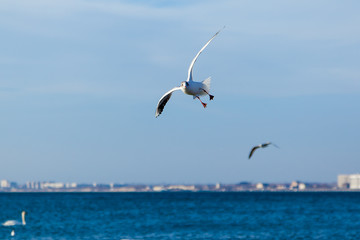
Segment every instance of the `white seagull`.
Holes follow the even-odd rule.
[[[197,82],[193,81],[192,73],[194,64],[201,53],[215,37],[216,36],[218,35],[221,30],[219,30],[219,31],[215,33],[213,37],[203,46],[192,61],[188,70],[188,75],[187,80],[182,82],[180,87],[176,87],[172,89],[163,95],[159,101],[157,106],[156,111],[155,117],[158,117],[162,112],[166,104],[169,100],[173,92],[177,90],[182,90],[185,94],[192,95],[194,100],[195,98],[199,99],[205,109],[207,105],[207,104],[201,101],[200,97],[198,96],[209,95],[211,101],[212,99],[213,101],[214,96],[209,94],[211,78],[210,77],[205,80],[201,82]]]
[[[250,153],[248,158],[250,159],[256,149],[260,148],[264,148],[271,144],[276,147],[278,148],[279,147],[274,144],[270,142],[266,142],[268,143],[264,143],[256,146],[252,148],[251,152]]]
[[[26,225],[25,219],[25,215],[27,213],[24,211],[23,210],[21,214],[22,216],[22,222],[21,222],[14,220],[8,220],[1,224],[4,226],[9,226],[22,225]]]

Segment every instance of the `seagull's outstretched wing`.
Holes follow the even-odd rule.
[[[248,158],[250,159],[256,149],[260,148],[260,146],[257,146],[253,147],[250,153]]]
[[[278,146],[273,143],[269,142],[267,142],[262,144],[261,144],[254,147],[252,149],[249,155],[249,159],[250,159],[256,149],[261,148],[265,148],[270,145],[272,145],[278,148],[279,148]]]
[[[260,147],[264,148],[270,145],[272,145],[277,148],[279,148],[277,145],[271,142],[268,142],[260,145],[262,146]]]
[[[260,145],[262,146],[259,147],[264,148],[268,146],[268,145],[273,144],[271,142],[267,142]]]
[[[177,90],[181,90],[181,87],[176,87],[172,89],[163,95],[159,101],[157,106],[156,111],[155,117],[158,117],[162,112],[166,104],[169,100],[173,92]]]
[[[207,42],[197,54],[193,60],[192,61],[188,70],[188,76],[187,81],[192,81],[192,72],[194,64],[196,61],[198,57],[201,53],[215,37],[216,36],[217,36],[222,29],[219,30],[219,31],[215,33],[213,37]],[[225,29],[225,26],[224,27]]]

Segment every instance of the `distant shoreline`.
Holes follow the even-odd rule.
[[[172,191],[140,191],[142,190],[136,191],[127,191],[105,190],[71,190],[57,189],[51,190],[11,190],[7,191],[1,190],[0,194],[5,193],[191,193],[247,193],[299,193],[322,192],[327,192],[331,193],[332,192],[336,193],[343,192],[360,192],[360,190],[356,189],[352,190],[348,189],[336,189],[328,190],[330,189],[298,190],[255,190],[223,191],[212,191],[214,190],[205,191],[201,190],[197,191],[182,190]]]
[[[9,193],[93,193],[111,193],[124,192],[133,193],[138,192],[143,193],[152,192],[150,193],[160,192],[360,192],[360,187],[347,184],[306,182],[294,181],[290,183],[260,183],[242,182],[231,184],[215,183],[217,184],[143,184],[95,183],[80,183],[46,182],[28,182],[25,184],[18,184],[15,182],[10,182],[6,180],[2,180],[0,186],[0,192]]]

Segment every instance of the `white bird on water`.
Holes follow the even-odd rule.
[[[12,230],[10,235],[13,236],[15,236],[15,232],[16,231]]]
[[[21,214],[22,218],[22,222],[21,222],[14,220],[8,220],[1,224],[4,226],[9,226],[22,225],[26,225],[25,216],[26,212],[24,211],[23,210]]]
[[[163,95],[159,101],[156,109],[156,113],[155,116],[158,117],[162,112],[166,104],[169,100],[173,92],[178,90],[182,90],[185,94],[192,95],[194,100],[195,98],[199,99],[205,109],[207,105],[207,104],[201,101],[200,97],[198,96],[208,95],[210,95],[209,96],[210,100],[213,100],[214,96],[210,94],[209,94],[211,78],[210,77],[201,82],[197,82],[193,81],[192,73],[194,64],[201,53],[215,37],[216,36],[218,35],[221,30],[219,30],[219,31],[215,33],[213,37],[203,46],[192,61],[188,70],[188,75],[187,80],[182,82],[180,87],[176,87],[172,89]]]
[[[264,148],[271,144],[276,147],[279,148],[278,146],[270,142],[266,142],[268,143],[264,143],[256,146],[251,149],[250,153],[248,158],[250,159],[256,149],[260,148]]]

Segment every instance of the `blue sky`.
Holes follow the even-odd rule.
[[[48,180],[86,182],[161,183],[233,183],[242,181],[283,182],[292,180],[334,182],[338,173],[360,173],[359,165],[360,77],[359,1],[276,1],[104,1],[92,0],[16,1],[0,1],[0,133],[0,178],[19,182]],[[194,67],[194,79],[200,81],[212,76],[212,93],[216,98],[204,109],[198,101],[179,92],[174,93],[161,116],[155,119],[155,108],[160,96],[186,79],[189,64],[198,51],[214,33],[225,25],[227,26],[202,53]],[[281,149],[270,147],[257,151],[251,160],[247,159],[251,146],[273,140]]]

